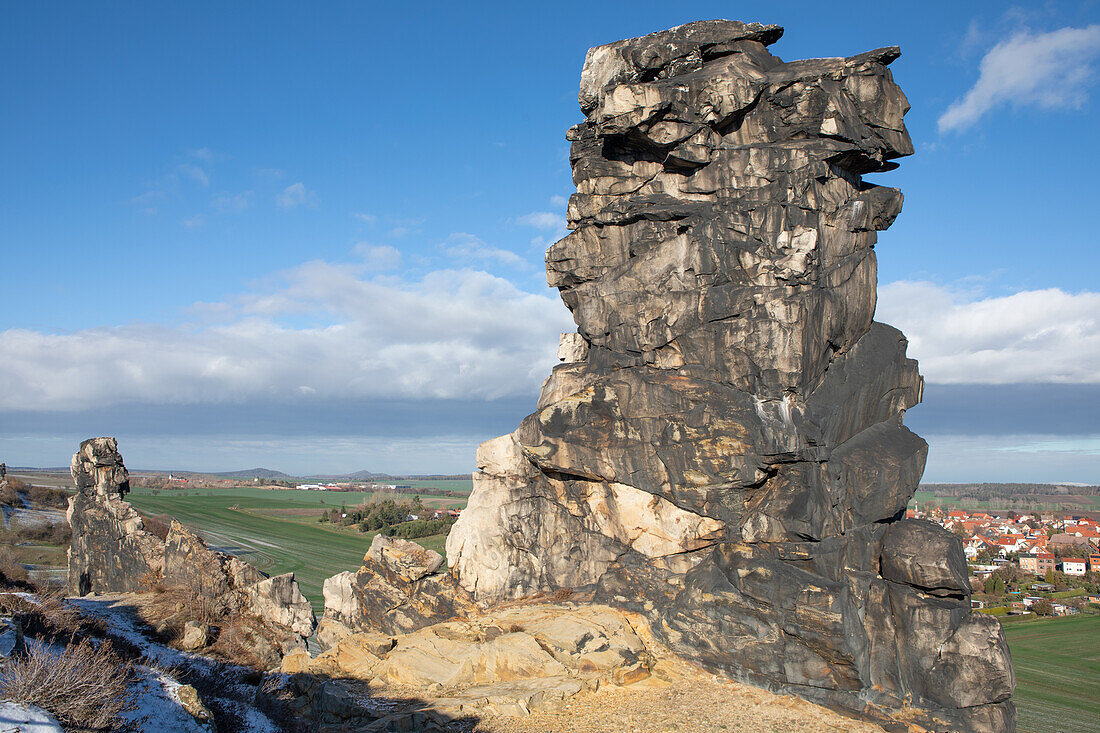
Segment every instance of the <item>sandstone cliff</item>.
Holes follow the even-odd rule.
[[[114,438],[95,438],[84,441],[72,460],[71,470],[78,493],[70,498],[67,517],[73,533],[68,555],[68,579],[70,592],[80,596],[89,593],[141,593],[159,586],[187,591],[200,602],[205,620],[245,614],[261,619],[271,641],[284,652],[301,646],[304,638],[314,633],[315,621],[311,606],[301,593],[292,573],[271,577],[235,557],[209,549],[202,540],[179,523],[172,521],[165,540],[145,531],[141,517],[123,497],[129,490],[129,476]]]
[[[971,614],[965,564],[958,539],[933,525],[903,519],[923,469],[928,446],[904,426],[904,414],[921,400],[922,382],[900,331],[873,321],[876,297],[876,238],[901,211],[901,191],[863,181],[863,174],[892,170],[913,148],[902,119],[909,106],[887,67],[900,53],[889,47],[851,57],[784,62],[766,50],[783,34],[777,26],[710,20],[595,48],[585,58],[579,99],[585,120],[568,131],[576,192],[568,203],[570,234],[547,250],[547,275],[573,314],[579,332],[562,337],[560,364],[544,384],[537,410],[513,433],[480,446],[473,495],[446,543],[450,574],[481,605],[570,588],[648,618],[656,635],[674,651],[730,676],[887,721],[907,721],[932,730],[1003,731],[1014,728],[1013,674],[1007,646],[995,619]]]

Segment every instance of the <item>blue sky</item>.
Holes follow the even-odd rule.
[[[874,180],[904,189],[906,210],[879,242],[880,319],[904,328],[930,385],[927,401],[906,419],[932,443],[928,480],[1100,481],[1100,307],[1095,227],[1100,7],[1093,1],[1011,7],[1001,3],[559,3],[549,4],[298,4],[4,3],[0,11],[0,242],[4,275],[0,301],[0,460],[22,465],[64,465],[79,438],[116,433],[130,465],[219,470],[261,465],[288,471],[468,471],[476,443],[511,429],[530,408],[570,315],[543,280],[542,251],[563,233],[564,200],[572,191],[564,131],[580,119],[575,95],[584,53],[591,46],[699,19],[725,17],[782,24],[787,34],[770,50],[785,59],[846,55],[896,43],[904,53],[891,69],[913,105],[906,119],[918,153]]]

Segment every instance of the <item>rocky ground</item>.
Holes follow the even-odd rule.
[[[473,729],[479,733],[665,733],[671,731],[741,733],[800,733],[804,731],[876,733],[883,731],[878,726],[844,717],[834,712],[791,696],[777,695],[730,681],[701,674],[687,685],[654,685],[584,693],[556,708],[536,712],[525,718],[490,718],[482,721]]]
[[[488,733],[593,731],[652,733],[671,731],[881,731],[877,726],[850,719],[800,699],[771,693],[720,678],[678,658],[655,655],[612,610],[597,607],[543,605],[512,607],[475,623],[445,624],[395,638],[357,636],[316,657],[291,656],[285,663],[300,670],[263,674],[164,644],[140,619],[149,595],[115,594],[67,599],[63,604],[84,617],[83,634],[94,628],[137,665],[130,710],[118,721],[118,730],[225,731],[455,731]],[[38,607],[35,595],[5,593],[9,613],[17,607]],[[37,708],[10,706],[9,713],[33,720]],[[546,672],[562,658],[556,677],[523,679],[525,674]],[[27,646],[57,646],[59,642],[27,635]],[[432,674],[446,681],[426,688],[417,674]],[[62,726],[44,724],[43,731],[67,730]],[[32,730],[22,723],[11,729]]]

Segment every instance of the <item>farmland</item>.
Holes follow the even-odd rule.
[[[139,486],[126,498],[146,516],[167,515],[200,532],[212,547],[237,555],[270,574],[294,572],[303,592],[319,613],[323,608],[322,586],[324,579],[345,570],[357,570],[375,533],[364,533],[316,521],[322,511],[343,505],[352,506],[372,497],[369,493],[303,491],[293,490],[280,491],[248,487],[203,491],[186,490],[154,492]],[[435,507],[462,505],[464,501],[451,497],[432,497],[426,493],[421,497],[425,505]],[[443,552],[444,537],[440,535],[417,540],[421,545]],[[463,483],[436,481],[441,489],[445,483]],[[458,492],[462,488],[446,486]]]
[[[1021,733],[1099,733],[1100,727],[1100,615],[1082,615],[1068,618],[1004,623],[1016,672],[1017,686],[1014,700],[1017,706]]]

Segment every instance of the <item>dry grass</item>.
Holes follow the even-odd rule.
[[[20,585],[28,580],[27,570],[19,561],[15,551],[10,545],[0,545],[0,584],[5,585]]]
[[[95,644],[86,639],[66,647],[60,655],[54,656],[41,645],[31,644],[26,655],[8,661],[0,672],[0,694],[4,699],[37,706],[47,710],[66,725],[100,729],[109,728],[121,713],[130,708],[129,689],[133,681],[133,667],[113,653],[108,644]]]
[[[106,632],[106,624],[102,620],[86,617],[75,608],[65,602],[66,597],[64,588],[46,588],[39,586],[35,588],[37,599],[33,600],[9,593],[0,593],[0,615],[6,615],[18,618],[25,633],[30,636],[48,639],[52,641],[66,641],[80,635],[88,634],[103,636]]]

